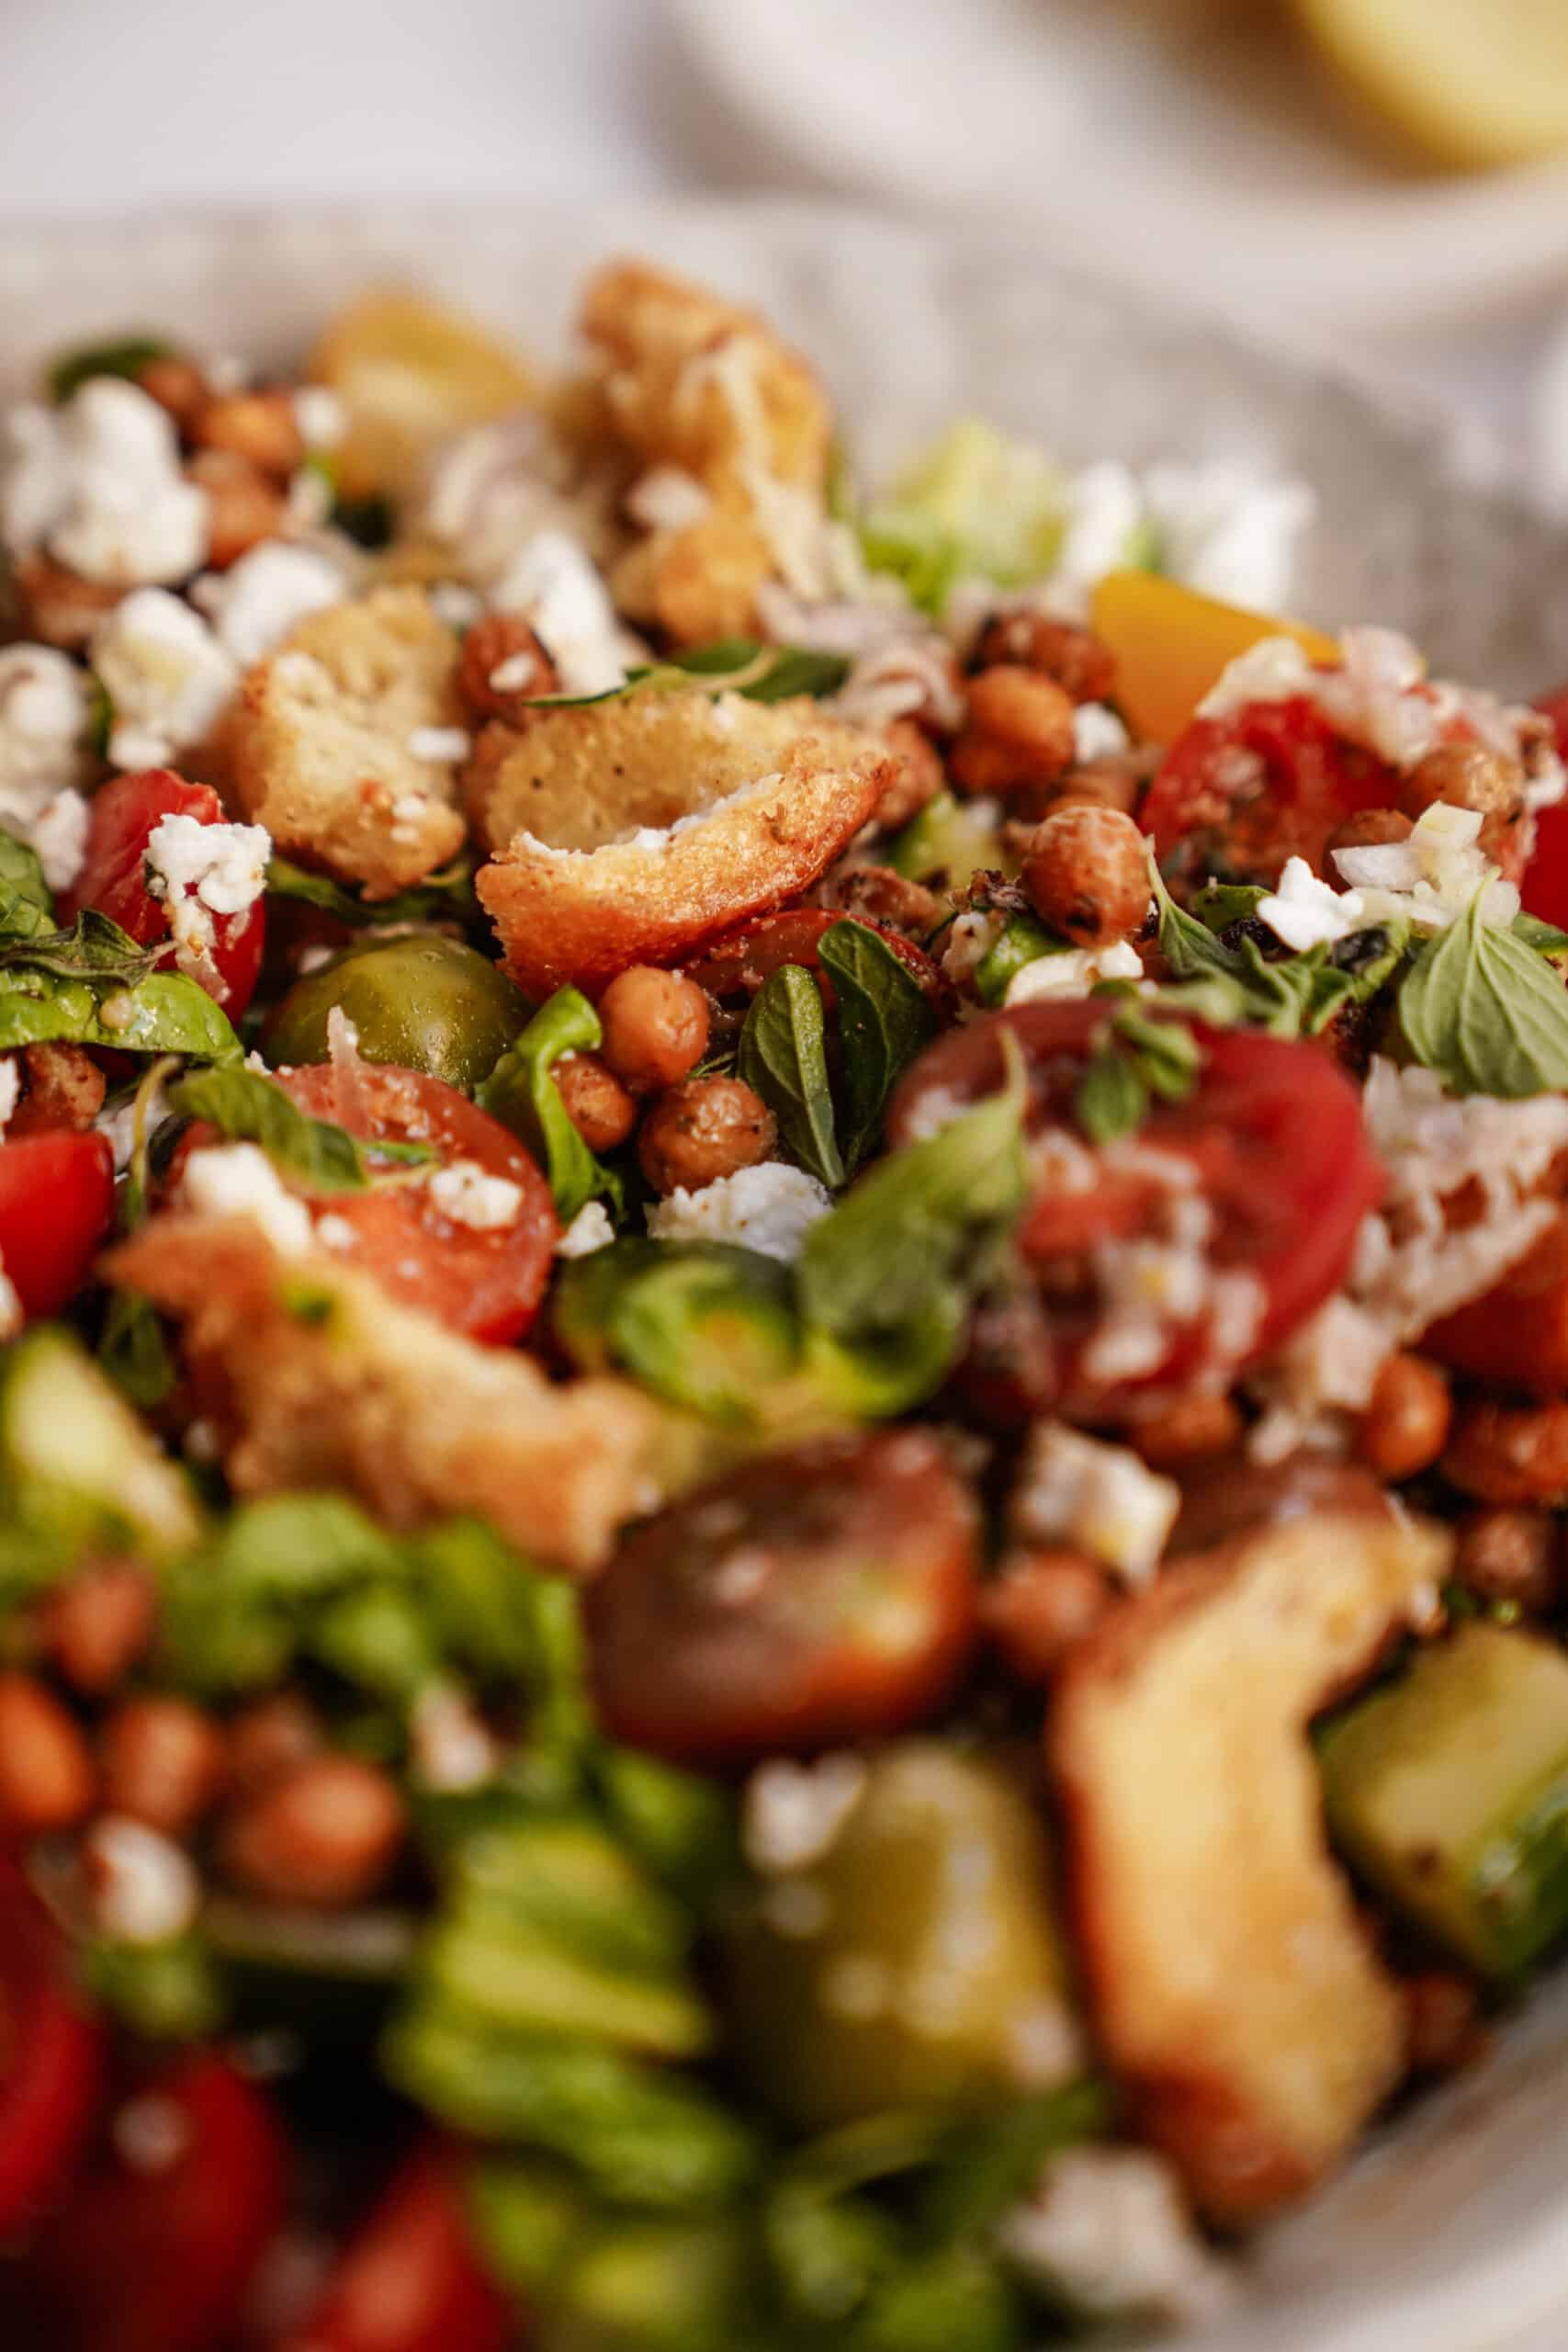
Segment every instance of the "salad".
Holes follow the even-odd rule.
[[[1312,2192],[1394,2105],[1469,2063],[1568,1929],[1568,992],[1567,697],[1526,709],[1439,678],[1392,631],[1280,619],[1309,492],[1235,469],[1069,469],[972,421],[879,491],[858,486],[820,379],[763,319],[644,263],[613,263],[584,289],[574,362],[547,375],[476,325],[411,295],[371,294],[330,323],[296,380],[146,334],[62,356],[0,429],[0,2335],[51,2352],[1015,2352],[1100,2329],[1199,2324],[1241,2291],[1246,2234]]]

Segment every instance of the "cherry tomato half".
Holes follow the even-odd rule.
[[[1568,800],[1541,810],[1537,817],[1534,852],[1522,883],[1522,899],[1528,911],[1561,928],[1568,928]],[[1537,707],[1553,722],[1559,756],[1568,762],[1568,686],[1541,698]]]
[[[1317,1047],[1246,1031],[1193,1027],[1204,1057],[1196,1086],[1184,1101],[1154,1102],[1134,1139],[1097,1154],[1092,1182],[1062,1181],[1039,1188],[1020,1227],[1020,1247],[1043,1294],[1040,1332],[1053,1357],[1047,1376],[1030,1395],[1035,1408],[1051,1396],[1094,1408],[1205,1368],[1230,1374],[1268,1356],[1330,1295],[1347,1273],[1360,1220],[1382,1198],[1383,1173],[1366,1139],[1357,1090]],[[894,1098],[887,1131],[895,1147],[919,1133],[933,1094],[963,1102],[996,1091],[1004,1081],[1001,1034],[1010,1030],[1021,1048],[1030,1080],[1030,1132],[1069,1129],[1072,1091],[1106,1024],[1107,1006],[1086,1001],[1021,1006],[946,1035],[908,1073]],[[1172,1243],[1171,1273],[1190,1272],[1190,1252],[1201,1251],[1201,1297],[1182,1312],[1178,1295],[1163,1315],[1165,1345],[1121,1367],[1092,1343],[1107,1332],[1110,1309],[1090,1254],[1103,1244]],[[1231,1320],[1213,1277],[1249,1275],[1258,1286],[1254,1311]],[[1173,1157],[1192,1165],[1194,1185],[1171,1187],[1159,1165]]]
[[[1168,876],[1194,886],[1212,876],[1240,881],[1274,882],[1290,856],[1299,854],[1322,873],[1329,836],[1357,810],[1396,807],[1400,780],[1395,772],[1370,752],[1339,738],[1309,697],[1255,704],[1224,718],[1197,718],[1171,746],[1149,787],[1138,819]]]
[[[73,887],[61,897],[61,912],[68,921],[85,907],[105,914],[141,946],[152,946],[170,936],[169,911],[147,888],[144,865],[148,840],[164,816],[178,814],[208,826],[227,821],[219,795],[209,786],[191,783],[166,769],[119,775],[103,787],[93,800],[85,863]],[[243,1012],[255,990],[265,948],[265,900],[261,899],[238,915],[215,914],[213,959],[221,984],[209,989],[233,1019]]]
[[[483,2266],[464,2212],[455,2159],[435,2143],[419,2149],[404,2161],[334,2269],[305,2324],[277,2347],[277,2352],[502,2352],[513,2339],[516,2313]]]
[[[0,1263],[29,1317],[56,1314],[75,1294],[86,1277],[95,1253],[109,1228],[113,1211],[113,1157],[107,1139],[99,1134],[53,1130],[0,1144]]]
[[[36,2218],[62,2188],[90,2131],[104,2078],[105,2030],[80,2008],[73,1996],[62,1936],[14,1860],[0,1854],[0,2235],[10,2236]]]
[[[908,1430],[806,1445],[751,1464],[661,1514],[629,1538],[584,1596],[592,1687],[609,1735],[676,1759],[719,1762],[819,1748],[839,1740],[892,1733],[921,1720],[941,1702],[964,1665],[975,1634],[978,1527],[974,1500],[931,1434]]]
[[[799,964],[817,973],[829,1008],[833,1002],[831,984],[822,973],[818,950],[823,933],[844,917],[822,908],[796,907],[748,922],[709,944],[699,958],[686,966],[686,975],[721,1002],[743,1002],[754,996],[768,978],[785,964]],[[943,985],[934,963],[917,944],[891,927],[867,922],[931,997],[941,997]]]
[[[118,2107],[99,2150],[65,2206],[42,2233],[22,2268],[19,2284],[32,2310],[33,2333],[17,2339],[61,2352],[209,2352],[230,2336],[262,2256],[282,2224],[288,2150],[283,2127],[266,2096],[216,2053],[196,2052],[138,2090]]]

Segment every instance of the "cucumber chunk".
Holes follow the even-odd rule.
[[[0,1490],[24,1519],[81,1518],[82,1504],[94,1508],[103,1522],[101,1532],[158,1555],[173,1554],[193,1544],[202,1532],[202,1518],[188,1482],[68,1330],[43,1324],[30,1330],[6,1352],[0,1382]]]

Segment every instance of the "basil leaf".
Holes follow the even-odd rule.
[[[1552,967],[1520,937],[1484,923],[1479,892],[1462,916],[1423,946],[1399,994],[1399,1020],[1416,1059],[1438,1073],[1450,1092],[1517,1099],[1568,1089],[1568,991]]]
[[[572,986],[557,990],[502,1056],[487,1080],[476,1090],[475,1102],[511,1130],[544,1163],[558,1218],[567,1226],[592,1198],[607,1196],[617,1218],[624,1209],[621,1178],[603,1165],[589,1149],[570,1120],[552,1075],[553,1066],[568,1053],[596,1050],[602,1041],[602,1025],[593,1006]]]
[[[1204,978],[1218,974],[1228,979],[1235,978],[1243,967],[1240,959],[1217,938],[1208,926],[1176,905],[1151,855],[1150,873],[1158,908],[1158,944],[1168,965],[1178,979]]]
[[[846,657],[807,649],[778,648],[771,667],[754,683],[738,689],[745,697],[766,705],[802,695],[821,699],[836,694],[848,679],[852,663]]]
[[[174,346],[161,337],[146,334],[129,334],[116,340],[70,350],[50,364],[45,379],[49,394],[55,402],[62,405],[90,379],[107,377],[134,379],[150,362],[175,356]]]
[[[97,1350],[99,1363],[130,1401],[146,1410],[161,1404],[174,1387],[175,1374],[159,1317],[144,1295],[121,1286],[109,1294]],[[135,1098],[133,1144],[118,1199],[117,1227],[121,1236],[134,1233],[147,1216],[149,1123],[159,1088],[177,1065],[171,1059],[153,1063],[140,1080]]]
[[[5,830],[0,830],[0,938],[34,938],[56,931],[51,895],[42,875],[41,864],[32,848]]]
[[[294,1177],[312,1193],[343,1193],[365,1191],[370,1182],[361,1144],[340,1126],[308,1115],[274,1080],[242,1067],[189,1073],[169,1088],[167,1100],[176,1114],[210,1124],[227,1137],[255,1142],[283,1174]],[[430,1160],[437,1155],[424,1146],[385,1146],[377,1141],[370,1146],[371,1154],[404,1160]]]
[[[267,895],[310,905],[354,928],[466,918],[474,911],[471,860],[461,858],[407,890],[387,899],[369,903],[327,876],[306,870],[275,854],[269,864],[266,880]]]
[[[1210,880],[1194,895],[1191,910],[1194,916],[1216,935],[1237,922],[1253,918],[1261,900],[1270,893],[1261,886],[1231,884]]]
[[[162,947],[141,947],[109,919],[91,909],[84,909],[71,926],[31,936],[0,940],[0,971],[25,968],[65,979],[85,978],[133,984],[155,970]]]
[[[635,692],[684,690],[697,685],[713,694],[730,692],[766,705],[800,695],[820,698],[839,692],[853,666],[847,657],[804,648],[774,647],[755,639],[731,639],[694,649],[661,662],[633,666],[622,684],[590,695],[552,695],[530,698],[525,707],[533,708],[576,708],[625,698]]]
[[[1130,1061],[1108,1044],[1091,1057],[1075,1089],[1072,1107],[1076,1123],[1089,1139],[1098,1145],[1106,1145],[1137,1130],[1148,1110],[1148,1089]]]
[[[784,1141],[801,1166],[832,1190],[844,1183],[845,1170],[834,1135],[834,1111],[825,1053],[825,1023],[820,991],[812,974],[801,965],[784,964],[771,975],[752,1002],[742,1029],[738,1059],[739,1074],[774,1113]]]
[[[1510,928],[1513,935],[1541,955],[1551,956],[1568,952],[1568,933],[1522,910],[1514,919]]]
[[[242,1049],[227,1017],[207,993],[184,975],[153,968],[159,950],[143,950],[105,917],[85,910],[68,931],[51,931],[29,939],[0,939],[0,1051],[42,1042],[72,1042],[139,1053],[172,1053],[207,1061],[239,1060]]]
[[[878,1141],[885,1105],[903,1071],[933,1035],[937,1023],[926,992],[911,971],[876,932],[851,918],[833,924],[819,939],[818,953],[834,985],[842,1056],[845,1110],[844,1162],[852,1170]]]

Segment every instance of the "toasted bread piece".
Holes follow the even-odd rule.
[[[377,1283],[321,1252],[281,1260],[251,1221],[162,1214],[107,1258],[107,1279],[140,1291],[184,1325],[184,1349],[220,1430],[226,1476],[242,1495],[323,1487],[347,1489],[387,1526],[410,1529],[460,1510],[474,1510],[530,1555],[581,1572],[602,1563],[622,1523],[664,1499],[653,1461],[662,1425],[657,1407],[628,1384],[606,1377],[553,1385],[525,1354],[479,1346],[390,1299]]]
[[[390,897],[451,859],[464,841],[457,759],[419,755],[422,731],[465,729],[467,718],[456,686],[459,640],[434,613],[422,588],[407,585],[381,587],[361,601],[333,606],[306,618],[273,654],[249,673],[230,723],[227,746],[234,792],[247,815],[265,826],[279,848],[364,887],[367,899]]]
[[[1202,2211],[1220,2222],[1253,2222],[1303,2192],[1338,2160],[1402,2075],[1403,2005],[1358,1922],[1349,1890],[1325,1848],[1319,1782],[1306,1733],[1311,1715],[1369,1667],[1393,1632],[1427,1612],[1452,1547],[1445,1531],[1381,1508],[1318,1512],[1277,1523],[1171,1568],[1077,1650],[1062,1674],[1048,1731],[1048,1754],[1066,1818],[1070,1894],[1087,1991],[1100,2041],[1145,2132],[1178,2163]]]
[[[807,698],[772,706],[680,690],[645,692],[599,705],[537,709],[523,729],[487,729],[467,774],[473,827],[494,854],[477,877],[478,895],[497,925],[508,969],[526,992],[541,996],[568,979],[593,990],[633,962],[672,964],[720,932],[808,888],[871,815],[895,765],[885,746],[855,729],[824,718]]]

